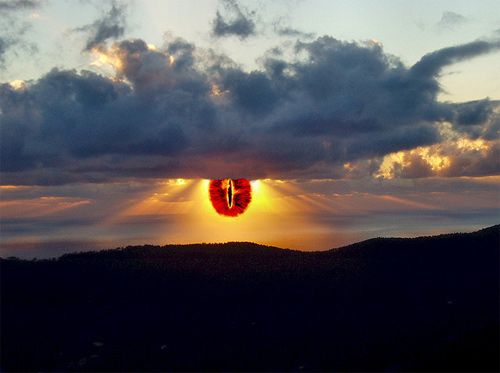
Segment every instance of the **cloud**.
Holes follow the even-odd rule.
[[[411,68],[412,72],[419,77],[431,77],[436,76],[440,72],[442,68],[455,63],[482,55],[494,52],[500,49],[500,40],[490,41],[485,41],[480,40],[457,46],[444,48],[426,55]]]
[[[314,37],[314,33],[309,33],[305,32],[289,27],[282,27],[284,28],[277,27],[275,30],[278,35],[283,36],[298,38],[301,38],[310,39]]]
[[[116,39],[124,35],[126,22],[125,15],[125,5],[117,5],[116,1],[112,1],[110,10],[99,19],[88,25],[83,26],[76,29],[73,31],[88,33],[89,35],[85,46],[84,51],[90,51],[95,47],[103,43],[109,39]]]
[[[325,36],[309,42],[298,42],[290,53],[269,55],[263,58],[264,69],[246,72],[226,56],[199,49],[193,44],[178,38],[168,41],[161,49],[150,46],[142,39],[130,39],[94,48],[98,62],[114,68],[115,76],[110,78],[92,72],[54,69],[37,81],[20,86],[6,84],[0,85],[2,183],[50,185],[80,182],[104,182],[130,178],[271,178],[292,179],[302,178],[327,179],[354,178],[380,174],[384,168],[391,177],[461,176],[494,174],[498,172],[497,154],[500,102],[484,100],[458,104],[438,102],[439,89],[438,72],[441,67],[459,60],[496,51],[496,43],[476,42],[437,51],[425,56],[415,66],[407,67],[396,57],[386,54],[380,44],[375,42],[347,42]],[[400,152],[403,160],[388,164],[384,159]],[[436,166],[440,161],[431,154],[450,160],[445,167]],[[482,142],[458,146],[459,139]]]
[[[256,14],[250,13],[243,9],[233,0],[224,0],[225,11],[224,14],[220,12],[216,12],[216,17],[213,22],[212,31],[213,36],[218,37],[237,36],[242,39],[246,39],[247,37],[255,35],[256,31],[255,21],[251,18]]]
[[[30,28],[30,24],[26,22],[21,21],[18,14],[24,10],[28,10],[37,8],[41,6],[40,1],[30,0],[19,0],[17,1],[0,1],[0,16],[2,19],[2,24],[0,27],[0,69],[5,69],[9,52],[16,54],[22,51],[27,52],[32,56],[37,50],[37,46],[24,40],[24,37]]]
[[[497,140],[500,138],[500,113],[499,109],[500,105],[500,101],[491,101],[488,99],[481,100],[452,105],[455,115],[452,121],[453,127],[455,131],[462,134],[466,134],[468,138],[474,139]]]
[[[385,156],[378,170],[374,170],[373,175],[380,178],[391,179],[397,177],[411,179],[415,179],[431,177],[477,177],[494,176],[500,174],[500,143],[496,140],[486,140],[481,138],[473,139],[457,136],[457,133],[449,133],[448,138],[438,143],[428,146],[415,148],[407,151],[402,151]]]
[[[467,19],[463,16],[457,13],[451,11],[447,11],[442,14],[441,20],[438,22],[437,26],[441,28],[451,28],[455,26],[465,22]]]
[[[286,25],[286,21],[284,17],[280,17],[273,22],[272,27],[275,33],[280,36],[287,37],[296,38],[311,39],[315,37],[315,33],[310,33],[304,32],[292,27]]]
[[[9,55],[19,56],[21,54],[27,53],[31,59],[38,51],[37,45],[24,40],[23,37],[30,29],[30,25],[26,23],[24,24],[18,24],[12,28],[9,32],[3,34],[0,38],[0,69],[6,69]]]
[[[5,59],[5,53],[12,43],[8,38],[4,37],[0,37],[0,64],[3,64]]]
[[[15,1],[9,0],[5,1],[0,1],[0,11],[13,11],[27,9],[32,9],[36,8],[40,6],[40,1],[34,0],[17,0]]]

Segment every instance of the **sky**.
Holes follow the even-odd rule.
[[[291,1],[173,0],[0,0],[0,127],[1,257],[46,258],[69,252],[122,247],[127,245],[246,241],[305,251],[325,250],[376,237],[411,237],[452,232],[468,232],[500,223],[500,1],[398,1],[296,0]],[[209,202],[209,179],[244,178],[251,181],[253,199],[245,213],[236,217],[219,216]]]

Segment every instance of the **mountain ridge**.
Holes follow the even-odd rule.
[[[147,245],[102,251],[68,254],[53,260],[1,259],[1,371],[433,371],[499,371],[499,270],[500,225],[475,232],[411,238],[376,238],[329,251],[305,252],[247,243],[238,243],[153,246]]]
[[[118,247],[114,249],[95,250],[74,252],[61,255],[59,258],[66,259],[76,256],[91,256],[101,253],[100,255],[107,255],[111,253],[137,253],[148,250],[150,254],[154,254],[150,251],[154,250],[157,255],[166,250],[182,250],[188,253],[197,253],[204,252],[208,254],[212,251],[217,253],[217,255],[234,253],[238,249],[250,251],[266,250],[275,253],[281,252],[308,253],[314,254],[321,253],[335,253],[347,250],[356,250],[380,244],[389,243],[393,244],[397,243],[401,244],[412,243],[425,240],[436,241],[448,239],[479,239],[487,237],[490,239],[500,238],[500,224],[491,226],[472,232],[463,233],[459,232],[455,233],[448,233],[435,235],[404,238],[398,237],[376,237],[339,247],[320,251],[309,251],[297,250],[262,244],[249,241],[231,241],[216,243],[171,244],[159,245],[144,244],[142,245],[131,245],[124,247]],[[9,258],[0,258],[4,260]]]

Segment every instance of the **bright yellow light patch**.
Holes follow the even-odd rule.
[[[390,154],[385,156],[375,176],[387,179],[393,179],[395,176],[395,170],[398,168],[403,169],[411,164],[411,159],[417,156],[430,166],[431,170],[437,173],[444,169],[448,168],[451,164],[451,160],[450,156],[440,154],[440,148],[436,146],[430,146],[426,147],[420,147],[407,151],[402,151]]]
[[[108,66],[116,70],[121,70],[123,67],[123,63],[118,53],[114,50],[104,50],[98,47],[94,47],[92,50],[92,53],[97,59],[89,65],[100,67],[104,66]]]
[[[261,184],[259,180],[254,180],[250,181],[250,182],[253,194],[254,193],[259,193],[261,186]]]
[[[460,138],[456,143],[457,147],[462,150],[467,150],[478,151],[484,149],[485,149],[486,145],[484,140],[482,139],[471,140],[466,138]]]
[[[25,88],[25,82],[22,80],[17,79],[11,82],[10,81],[10,86],[16,90],[21,90]]]
[[[301,215],[294,215],[298,209],[285,198],[285,194],[274,187],[274,182],[269,180],[251,180],[252,194],[252,200],[244,214],[239,215],[230,219],[217,213],[214,209],[209,198],[209,180],[201,180],[193,187],[191,195],[185,198],[194,200],[196,206],[191,213],[191,220],[185,223],[193,237],[199,237],[192,242],[252,241],[273,244],[280,244],[279,240],[285,236],[285,230],[293,229],[289,219],[293,219],[293,225],[306,226]]]
[[[405,153],[401,151],[401,152],[392,153],[388,155],[384,156],[383,162],[381,164],[379,170],[374,176],[386,179],[394,179],[394,169],[395,165],[399,164],[403,164]]]
[[[431,147],[423,147],[410,151],[410,154],[414,154],[416,153],[421,156],[422,159],[428,163],[433,171],[438,171],[442,169],[450,166],[451,163],[450,158],[451,157],[438,155],[436,152],[431,152]]]

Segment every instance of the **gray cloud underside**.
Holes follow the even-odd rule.
[[[442,140],[437,124],[446,121],[452,123],[455,132],[471,137],[498,141],[498,103],[488,99],[460,104],[440,103],[435,99],[440,90],[437,78],[442,67],[463,59],[495,51],[499,44],[479,41],[430,53],[409,69],[397,59],[384,53],[380,45],[343,42],[330,37],[322,37],[310,43],[297,43],[295,51],[298,57],[292,61],[267,57],[262,71],[245,72],[226,57],[208,53],[199,53],[193,44],[177,39],[164,47],[176,59],[172,65],[165,51],[149,49],[144,41],[137,39],[116,43],[112,49],[121,62],[114,80],[86,71],[81,72],[54,70],[19,91],[8,84],[0,85],[1,155],[2,184],[63,184],[73,182],[104,182],[126,177],[192,177],[215,178],[227,177],[264,178],[333,178],[342,177],[345,163],[365,159],[377,159],[389,153],[437,143]],[[465,165],[458,174],[487,174],[498,171],[498,159],[492,167]]]

